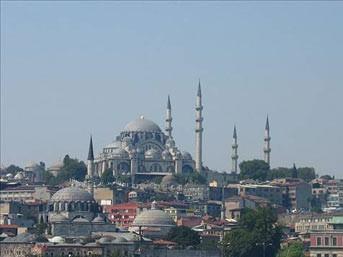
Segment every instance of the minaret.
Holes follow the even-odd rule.
[[[199,82],[196,100],[196,126],[195,131],[196,135],[195,148],[195,168],[197,172],[201,173],[202,171],[202,134],[203,130],[202,123],[203,119],[202,114],[203,107],[202,104],[202,99],[201,90],[200,79]]]
[[[172,138],[172,122],[171,107],[170,98],[168,94],[167,108],[166,117],[166,126],[165,130],[168,136],[168,138]]]
[[[267,115],[266,125],[265,126],[264,144],[264,161],[270,165],[270,154],[271,150],[270,145],[270,139],[271,141],[270,133],[269,120]]]
[[[94,157],[93,146],[92,137],[91,135],[90,140],[89,149],[87,161],[87,175],[86,179],[88,190],[93,196],[94,190],[93,186],[94,182],[94,168],[95,170],[94,161]]]
[[[234,126],[233,135],[232,152],[232,157],[231,155],[232,161],[232,173],[237,174],[238,170],[238,148],[237,137],[236,126]]]

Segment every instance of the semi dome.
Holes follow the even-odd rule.
[[[50,217],[50,222],[61,222],[69,220],[63,215],[61,214],[55,214]]]
[[[99,215],[93,219],[92,222],[95,223],[105,223],[105,221],[103,217]]]
[[[59,236],[56,236],[48,240],[52,243],[57,244],[61,244],[65,243],[65,239],[64,238]]]
[[[178,183],[176,177],[173,175],[167,175],[165,176],[164,176],[161,182],[162,185],[165,186],[178,185]]]
[[[148,150],[145,153],[145,158],[148,159],[160,159],[161,157],[161,152],[158,150],[154,148],[152,148]]]
[[[129,155],[127,151],[126,151],[122,148],[116,148],[118,149],[113,149],[115,150],[111,153],[114,157],[125,158],[129,158]]]
[[[63,168],[64,164],[62,160],[59,160],[57,161],[51,165],[48,169],[49,170],[59,170]]]
[[[119,141],[113,141],[113,142],[105,146],[105,148],[120,148],[121,146],[121,142]]]
[[[90,221],[85,218],[80,217],[76,218],[71,222],[76,223],[90,223],[88,222]]]
[[[141,117],[129,123],[124,127],[124,131],[133,132],[161,132],[161,130],[159,126],[155,123],[152,121],[148,119],[145,119],[142,115]]]
[[[185,151],[183,152],[182,153],[182,159],[185,160],[192,160],[192,157],[190,153]]]
[[[87,191],[79,187],[73,186],[69,187],[67,187],[62,189],[58,191],[52,196],[51,201],[54,202],[59,202],[57,201],[66,202],[87,201],[95,201],[92,195]]]
[[[34,169],[39,167],[39,164],[33,161],[29,161],[25,166],[25,169],[29,170],[30,169]]]

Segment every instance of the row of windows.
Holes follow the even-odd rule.
[[[337,254],[333,254],[330,256],[330,254],[317,254],[316,257],[333,257],[337,257]]]
[[[333,246],[337,246],[337,239],[336,237],[332,237],[332,241],[329,237],[325,237],[323,241],[321,237],[317,237],[317,246],[321,246],[322,244],[326,246],[330,245],[330,242],[331,240],[331,245]]]

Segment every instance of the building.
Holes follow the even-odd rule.
[[[51,196],[57,191],[57,188],[49,186],[41,185],[17,185],[13,186],[7,185],[9,186],[6,186],[0,190],[0,201],[20,201],[27,202],[46,201],[50,200]]]
[[[282,205],[282,192],[280,187],[278,186],[267,185],[259,184],[242,184],[240,185],[239,186],[239,194],[244,196],[247,195],[251,195],[261,197],[269,200],[272,204]]]
[[[197,97],[196,114],[196,160],[194,161],[190,153],[178,149],[172,135],[172,120],[170,99],[168,96],[167,106],[166,125],[165,134],[157,124],[143,116],[128,123],[112,143],[103,148],[102,152],[95,158],[95,172],[99,177],[106,169],[111,169],[116,177],[120,175],[129,176],[134,184],[136,178],[144,179],[156,176],[161,176],[194,172],[196,170],[200,172],[202,169],[202,119],[201,91],[199,86]]]
[[[310,237],[310,257],[343,257],[343,230],[333,230],[331,231],[315,231],[311,232]]]
[[[106,218],[102,216],[100,207],[89,192],[76,186],[72,185],[71,187],[67,187],[60,190],[55,193],[49,202],[48,221],[51,227],[51,234],[54,236],[61,236],[66,238],[70,238],[84,236],[82,237],[89,236],[95,232],[116,232],[116,226],[108,222]]]
[[[282,191],[282,201],[284,207],[293,210],[308,210],[310,206],[310,202],[312,198],[312,189],[311,185],[307,183],[300,179],[292,178],[286,178],[282,179],[276,179],[271,182],[271,185],[280,187]]]
[[[138,204],[134,202],[129,202],[131,203],[113,204],[115,205],[104,206],[104,210],[107,214],[110,221],[114,223],[119,227],[121,227],[128,228],[133,222],[137,215],[139,206]]]

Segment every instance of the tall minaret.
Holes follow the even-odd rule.
[[[165,130],[168,136],[168,138],[172,138],[172,122],[171,107],[170,98],[168,94],[167,108],[166,117],[166,126]]]
[[[264,161],[270,165],[270,151],[271,153],[270,140],[271,140],[270,133],[269,120],[267,115],[266,125],[265,126],[264,144]]]
[[[87,175],[86,179],[88,190],[93,196],[94,190],[93,186],[94,182],[94,172],[95,168],[94,163],[94,157],[93,146],[92,137],[91,135],[90,140],[89,149],[87,161]]]
[[[232,157],[231,155],[232,161],[232,173],[233,173],[237,174],[238,170],[238,148],[237,137],[236,126],[234,126],[233,135],[232,152]]]
[[[201,173],[202,171],[202,134],[203,130],[202,123],[203,120],[202,113],[203,108],[202,103],[202,99],[201,90],[200,79],[199,82],[196,100],[196,126],[195,130],[196,134],[195,151],[195,168],[197,172]]]

